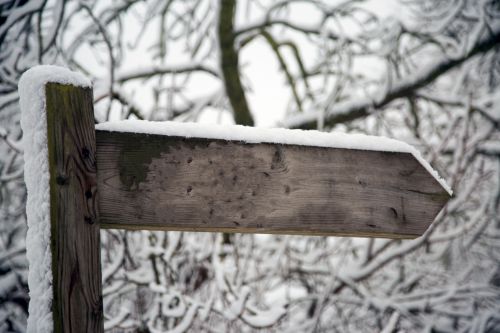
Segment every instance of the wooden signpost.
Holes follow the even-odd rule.
[[[95,132],[91,89],[50,83],[46,85],[46,104],[50,169],[51,236],[53,283],[53,316],[55,332],[103,332],[99,228],[204,231],[407,238],[417,237],[424,232],[449,198],[448,194],[411,154],[276,144],[250,144],[245,142],[100,131]]]

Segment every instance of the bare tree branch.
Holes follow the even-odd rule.
[[[253,126],[254,122],[249,108],[241,81],[239,71],[239,56],[235,49],[234,22],[234,17],[236,6],[235,0],[221,0],[219,11],[219,20],[217,29],[221,56],[220,61],[221,69],[224,80],[224,84],[227,96],[233,109],[235,123],[243,125]]]
[[[148,68],[142,68],[126,71],[120,72],[116,74],[116,82],[123,83],[132,80],[150,78],[158,75],[169,74],[180,74],[198,72],[206,73],[216,78],[219,78],[219,74],[216,70],[205,65],[193,63],[188,64],[172,66],[163,65],[165,66],[152,66]]]

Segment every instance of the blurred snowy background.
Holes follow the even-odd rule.
[[[111,332],[500,332],[500,4],[499,0],[299,1],[122,0],[106,1],[0,0],[0,332],[24,332],[28,307],[25,208],[25,193],[17,85],[21,73],[36,64],[59,64],[88,75],[94,83],[96,122],[129,118],[272,126],[383,135],[400,139],[416,146],[455,190],[455,195],[423,237],[407,241],[402,240],[197,233],[102,231],[102,252],[105,328]]]

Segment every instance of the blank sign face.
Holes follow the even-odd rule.
[[[450,196],[445,190],[411,154],[361,150],[233,141],[117,132],[97,131],[97,164],[101,227],[113,228],[270,233],[317,235],[340,235],[409,238],[417,237],[425,231]]]

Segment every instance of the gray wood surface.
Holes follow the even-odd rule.
[[[174,137],[140,134],[97,131],[97,153],[99,202],[102,228],[235,232],[412,238],[423,233],[449,198],[448,194],[411,154],[271,144],[250,144],[234,141]]]
[[[54,332],[104,332],[103,323],[100,254],[100,228],[98,223],[96,173],[95,138],[92,89],[49,83],[46,87],[46,105],[47,111],[50,184],[52,268],[53,274],[53,309]]]

